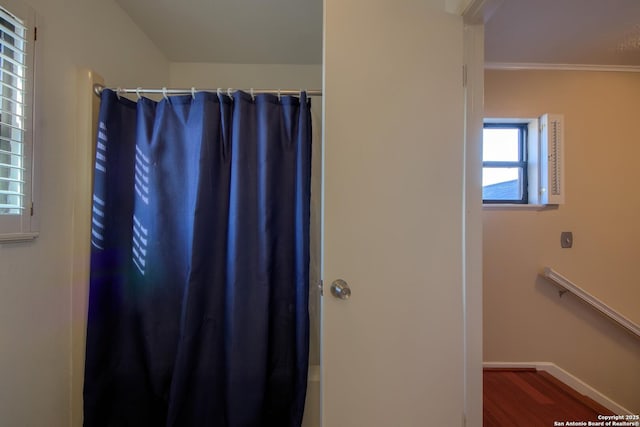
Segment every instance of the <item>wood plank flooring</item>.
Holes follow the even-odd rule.
[[[484,408],[483,413],[484,427],[540,427],[570,425],[562,423],[597,421],[597,415],[614,415],[610,411],[591,399],[577,392],[547,373],[533,369],[485,369],[483,373],[483,402]]]

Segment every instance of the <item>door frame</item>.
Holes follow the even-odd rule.
[[[481,177],[482,165],[481,158],[482,142],[484,59],[484,26],[480,24],[470,24],[464,23],[464,93],[465,125],[464,158],[463,223],[463,300],[464,314],[464,390],[465,426],[482,426],[482,315],[482,194]]]
[[[482,133],[484,114],[484,25],[504,0],[471,0],[461,12],[464,24],[463,57],[464,68],[463,73],[464,82],[465,134],[464,185],[463,264],[464,326],[465,355],[464,389],[465,397],[465,426],[482,426],[483,418],[482,393],[483,325],[482,240]]]
[[[83,419],[83,386],[89,287],[91,220],[93,171],[100,99],[93,91],[94,84],[104,85],[104,78],[93,70],[82,68],[77,70],[76,79],[76,117],[74,161],[75,175],[73,192],[72,251],[73,255],[71,285],[71,388],[70,416],[72,426],[81,426]]]

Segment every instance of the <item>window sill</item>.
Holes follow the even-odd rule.
[[[509,204],[491,203],[489,204],[483,204],[483,209],[490,210],[528,210],[532,211],[553,210],[558,209],[558,205],[531,204]]]
[[[39,233],[22,233],[4,234],[0,234],[0,244],[9,243],[28,242],[36,239],[39,235]]]

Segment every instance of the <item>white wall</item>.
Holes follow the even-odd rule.
[[[263,89],[322,89],[322,64],[312,65],[272,64],[233,64],[211,63],[182,63],[172,62],[170,66],[170,82],[172,87],[220,88]]]
[[[41,54],[38,72],[36,110],[36,143],[41,146],[37,163],[41,197],[36,206],[40,215],[40,237],[32,243],[0,245],[0,388],[0,426],[71,426],[73,399],[74,407],[73,417],[78,425],[79,389],[71,393],[72,373],[84,362],[76,360],[72,363],[72,322],[83,322],[83,319],[72,319],[71,304],[74,289],[84,295],[83,284],[72,283],[72,211],[74,182],[77,169],[73,161],[76,143],[85,144],[91,141],[75,141],[76,117],[76,80],[78,67],[89,67],[102,74],[111,86],[166,85],[168,81],[168,62],[112,0],[29,0],[39,19],[37,48]]]

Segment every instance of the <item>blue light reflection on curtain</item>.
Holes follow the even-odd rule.
[[[85,426],[257,426],[300,426],[305,399],[308,359],[309,222],[311,146],[310,106],[304,92],[300,98],[257,95],[254,100],[244,92],[235,92],[233,99],[204,92],[155,101],[144,98],[134,102],[103,90],[96,153],[92,231],[91,272],[84,393]]]

